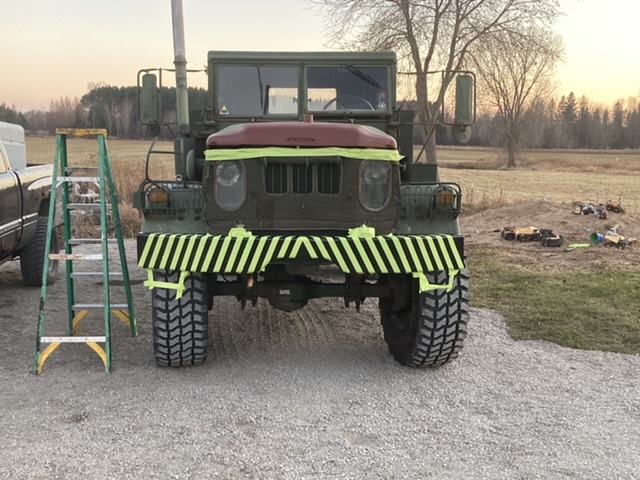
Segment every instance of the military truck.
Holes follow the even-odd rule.
[[[142,229],[137,238],[139,266],[149,272],[145,285],[152,289],[152,317],[155,357],[158,365],[176,367],[200,364],[207,358],[208,314],[216,297],[234,296],[243,307],[265,298],[273,307],[289,312],[304,307],[311,298],[337,297],[358,308],[366,298],[377,299],[384,336],[391,354],[400,364],[417,367],[442,365],[457,357],[463,345],[469,314],[469,274],[465,264],[464,244],[458,223],[462,193],[458,184],[438,181],[437,165],[413,163],[414,113],[399,106],[396,96],[396,55],[391,52],[208,52],[208,104],[189,110],[187,103],[187,75],[180,2],[174,1],[174,30],[178,127],[173,152],[159,151],[152,144],[146,161],[165,153],[175,157],[175,178],[164,180],[146,177],[133,201],[144,217]],[[142,69],[138,75],[140,118],[156,136],[161,128],[159,97],[162,69]],[[457,76],[456,109],[452,127],[458,136],[466,138],[475,113],[473,74],[462,72]]]

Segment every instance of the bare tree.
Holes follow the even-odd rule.
[[[78,126],[77,109],[79,102],[78,97],[71,98],[67,96],[52,100],[50,103],[50,108],[48,114],[48,123],[50,131],[54,133],[56,128],[72,128]]]
[[[367,50],[393,50],[398,54],[400,69],[407,69],[415,75],[415,93],[418,104],[418,121],[425,126],[427,162],[437,163],[435,144],[435,123],[445,101],[445,91],[455,77],[455,71],[463,68],[470,48],[501,32],[523,32],[524,25],[537,25],[541,28],[549,28],[560,13],[558,0],[309,0],[326,14],[331,45],[345,48]],[[431,88],[426,79],[432,71],[445,70],[441,81]]]
[[[561,38],[555,33],[535,27],[531,27],[524,32],[503,32],[487,37],[482,45],[475,45],[470,51],[470,60],[479,75],[481,88],[485,93],[489,101],[497,111],[502,122],[502,135],[508,158],[508,168],[515,168],[518,150],[523,140],[522,136],[524,131],[535,131],[536,114],[544,103],[549,100],[555,89],[554,78],[556,64],[562,59],[564,48]]]

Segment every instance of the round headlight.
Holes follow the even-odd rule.
[[[220,208],[226,211],[234,211],[240,208],[246,199],[246,190],[245,186],[246,180],[244,165],[237,161],[222,161],[215,167],[215,198],[216,202]]]
[[[391,168],[389,162],[379,161],[364,161],[360,169],[359,176],[359,192],[360,200],[364,207],[371,210],[378,210],[384,207],[388,202],[390,195],[390,186]]]
[[[216,180],[219,185],[227,187],[234,185],[239,180],[240,176],[240,167],[237,161],[225,161],[218,164],[216,168]]]

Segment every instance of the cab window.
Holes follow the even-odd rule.
[[[329,111],[388,111],[390,107],[388,102],[389,94],[389,75],[388,68],[383,66],[358,66],[349,64],[342,66],[311,66],[307,68],[307,80],[306,95],[308,103],[307,110],[316,112]]]
[[[299,68],[288,66],[264,66],[255,64],[253,65],[217,65],[217,88],[216,111],[218,115],[241,116],[298,116],[299,82]]]

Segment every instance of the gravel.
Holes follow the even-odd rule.
[[[640,357],[610,353],[578,351],[543,342],[515,342],[508,336],[503,319],[492,311],[473,309],[465,347],[459,359],[438,370],[412,370],[396,364],[386,350],[374,302],[368,299],[359,313],[336,300],[313,301],[304,309],[288,314],[271,309],[265,301],[242,310],[235,300],[219,300],[210,314],[213,352],[204,366],[179,370],[155,368],[151,340],[149,294],[142,285],[144,274],[135,267],[133,243],[127,242],[140,335],[132,339],[126,327],[113,321],[113,371],[106,375],[98,357],[84,345],[62,345],[46,362],[42,376],[32,375],[39,290],[20,287],[19,266],[14,263],[0,267],[0,383],[0,479],[152,478],[367,479],[445,478],[488,479],[640,478],[640,388],[638,384]],[[48,289],[46,326],[64,329],[66,296],[63,280]],[[88,317],[82,326],[82,334],[100,334],[100,314],[94,326]],[[83,296],[102,287],[86,282],[79,290]]]

